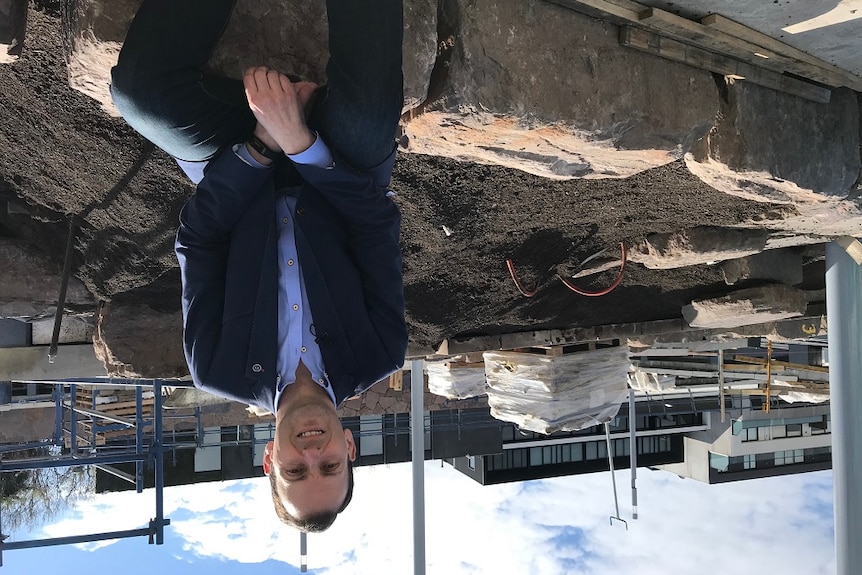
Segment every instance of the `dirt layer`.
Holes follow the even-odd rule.
[[[393,183],[403,215],[404,281],[411,341],[415,345],[431,345],[448,336],[524,330],[535,327],[568,327],[680,317],[680,307],[695,297],[724,293],[727,289],[716,267],[701,266],[658,272],[629,263],[621,286],[606,297],[587,298],[566,290],[555,273],[575,270],[578,263],[604,247],[618,256],[620,241],[629,244],[654,232],[669,232],[701,225],[734,226],[780,215],[781,209],[728,196],[702,184],[680,161],[627,179],[551,181],[513,170],[405,153],[397,161]],[[94,101],[68,88],[60,19],[49,7],[31,11],[27,47],[18,63],[0,67],[0,199],[30,211],[0,210],[0,234],[25,239],[61,265],[69,218],[79,222],[73,266],[76,274],[98,298],[144,301],[161,310],[179,310],[179,279],[172,247],[178,211],[193,189],[170,158],[144,141],[121,121],[104,115]],[[539,289],[534,299],[520,296],[506,269],[505,260],[511,257],[526,287]],[[613,282],[615,270],[577,281],[585,288],[599,289]]]

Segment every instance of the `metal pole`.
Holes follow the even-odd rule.
[[[164,516],[163,494],[164,486],[164,457],[162,444],[163,438],[162,401],[162,388],[160,380],[154,380],[153,384],[154,402],[154,429],[153,450],[155,457],[155,478],[156,500],[156,545],[162,545],[164,542],[164,527],[165,523]]]
[[[632,512],[632,518],[636,520],[638,516],[637,489],[636,485],[637,477],[637,441],[636,430],[637,422],[635,400],[635,390],[629,389],[629,426],[630,436],[629,440],[630,454],[631,482]]]
[[[53,386],[53,390],[55,403],[55,440],[61,445],[63,445],[64,436],[63,423],[64,417],[63,398],[64,392],[62,384],[57,384]]]
[[[59,337],[64,310],[67,290],[71,273],[72,257],[74,250],[76,226],[74,218],[70,218],[66,249],[65,252],[64,267],[58,297],[57,307],[55,315],[52,338],[48,353],[48,362],[53,364],[58,352],[58,345]]]
[[[836,242],[826,245],[826,280],[827,300],[830,400],[832,435],[832,456],[836,561],[836,575],[855,575],[862,572],[862,548],[857,541],[862,529],[862,501],[858,481],[862,473],[862,269]]]
[[[301,563],[301,572],[307,572],[307,532],[301,530],[300,535],[300,541]]]
[[[411,443],[412,459],[413,493],[414,575],[424,575],[426,567],[425,552],[425,511],[424,466],[425,455],[424,440],[424,379],[423,375],[424,361],[420,359],[411,361]]]
[[[73,455],[77,455],[78,451],[78,426],[77,413],[74,408],[76,403],[77,387],[76,383],[75,384],[70,385],[70,430],[71,451]]]
[[[615,515],[611,517],[609,521],[612,526],[615,519],[625,524],[627,530],[627,522],[620,517],[618,497],[615,478],[615,470],[613,460],[613,450],[610,435],[609,426],[609,422],[605,422],[604,427],[605,431],[609,465],[613,488],[615,511]]]
[[[136,387],[136,414],[135,418],[136,446],[136,454],[143,454],[143,420],[142,415],[143,405],[142,396],[143,394],[142,387]],[[144,488],[143,473],[143,461],[138,461],[135,465],[135,484],[137,493],[142,493]]]

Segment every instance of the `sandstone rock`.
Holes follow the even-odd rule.
[[[212,68],[232,77],[239,78],[247,67],[262,64],[321,83],[325,81],[325,67],[328,56],[328,29],[324,2],[295,2],[288,0],[261,3],[250,0],[238,0],[233,16],[210,62]],[[142,0],[78,0],[77,18],[71,24],[73,41],[69,64],[70,85],[97,100],[110,115],[119,116],[109,95],[110,69],[115,64],[126,32]],[[405,3],[404,65],[405,101],[412,106],[425,99],[430,74],[436,56],[436,2],[429,0]]]
[[[793,249],[785,249],[783,250],[771,250],[743,258],[725,261],[721,265],[722,273],[727,284],[732,285],[739,281],[750,279],[768,280],[787,285],[794,285],[803,282],[803,264],[801,251]]]
[[[411,120],[406,127],[412,151],[511,166],[549,177],[622,177],[677,159],[711,128],[720,102],[711,74],[626,49],[618,44],[618,27],[546,2],[509,2],[451,0],[442,4],[441,41],[452,46],[441,58],[440,75],[432,76],[431,99],[424,108],[432,113]]]
[[[0,267],[3,271],[3,279],[0,283],[0,317],[32,317],[48,313],[53,313],[56,308],[62,272],[50,259],[23,243],[6,238],[0,238]],[[70,279],[66,297],[66,307],[87,307],[96,305],[94,299],[81,282],[74,277]]]
[[[763,250],[769,237],[768,230],[750,229],[735,229],[712,227],[699,227],[674,233],[654,234],[633,246],[629,252],[629,259],[652,269],[668,269],[738,258],[756,254]]]
[[[122,297],[103,305],[98,315],[96,330],[93,340],[97,357],[103,362],[108,373],[121,377],[167,378],[184,377],[189,375],[182,347],[182,318],[180,313],[164,313],[153,309],[147,305],[138,303],[124,303]]]
[[[762,323],[805,315],[807,303],[804,292],[781,284],[773,284],[762,287],[740,290],[720,298],[696,301],[683,307],[682,315],[691,327],[710,328],[732,328],[740,326]]]

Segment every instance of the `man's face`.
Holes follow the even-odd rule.
[[[350,430],[343,430],[330,400],[319,401],[315,398],[305,398],[291,404],[288,409],[279,412],[275,438],[266,445],[263,464],[266,475],[275,474],[278,493],[287,512],[299,520],[316,513],[327,511],[338,511],[346,497],[348,486],[348,460],[355,461],[356,447]]]

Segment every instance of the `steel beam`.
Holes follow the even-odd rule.
[[[836,575],[856,575],[862,572],[862,547],[858,543],[862,527],[862,495],[859,488],[859,479],[862,475],[862,269],[839,244],[831,243],[826,246],[826,272],[829,366],[831,424],[832,428],[832,456],[836,561]]]
[[[94,534],[62,537],[38,540],[34,540],[10,542],[4,542],[2,546],[4,550],[14,550],[47,547],[52,546],[76,544],[99,541],[144,536],[151,536],[154,528],[158,528],[158,524],[151,527]],[[170,525],[170,520],[166,518],[165,523]]]
[[[5,472],[75,466],[82,465],[106,465],[144,460],[148,458],[149,454],[127,454],[105,455],[99,455],[84,457],[60,457],[43,459],[31,460],[24,459],[20,460],[0,460],[0,472]]]

